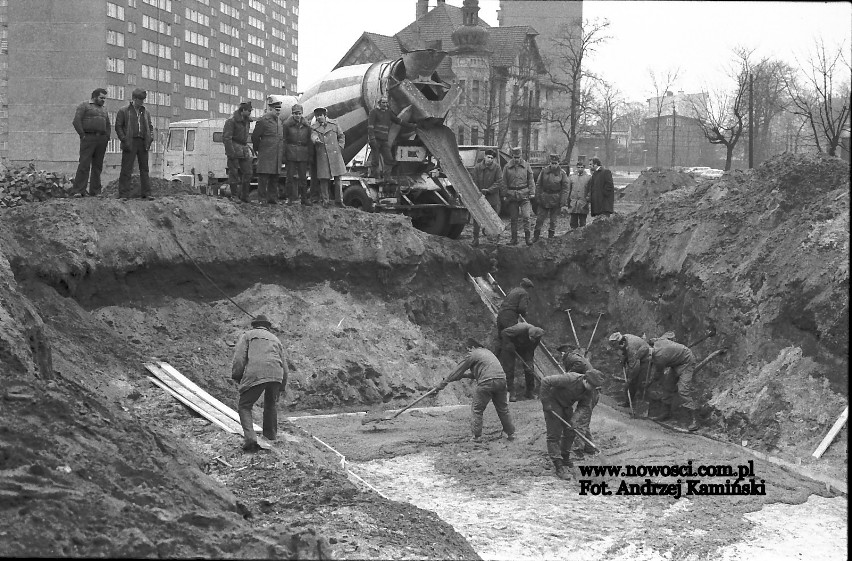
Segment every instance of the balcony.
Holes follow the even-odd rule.
[[[512,108],[510,116],[511,120],[515,121],[532,122],[541,122],[542,111],[541,107],[533,107],[517,106]]]

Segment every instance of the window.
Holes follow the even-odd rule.
[[[272,19],[277,22],[281,23],[282,25],[286,25],[287,23],[286,18],[284,15],[280,14],[274,10],[272,12]]]
[[[264,93],[258,90],[251,89],[247,89],[247,97],[250,99],[264,101],[265,97]]]
[[[137,8],[137,0],[128,0],[128,6],[132,8]]]
[[[128,48],[127,51],[127,58],[130,59],[134,59],[134,61],[137,57],[137,53],[136,49]]]
[[[461,145],[465,144],[465,131],[463,126],[459,126],[458,129],[457,140],[458,138],[458,144]]]
[[[184,146],[185,130],[183,129],[171,129],[169,133],[167,144],[167,150],[173,150],[182,151]]]
[[[107,16],[113,18],[125,21],[125,11],[123,7],[115,4],[111,2],[107,2]]]
[[[286,73],[286,68],[284,64],[273,60],[270,63],[272,70],[278,72],[282,73]]]
[[[135,74],[127,74],[127,84],[130,85],[135,85],[137,82],[137,78]]]
[[[209,68],[209,58],[199,56],[194,53],[184,52],[185,57],[184,62],[189,65],[196,66],[202,68]]]
[[[175,82],[175,83],[172,84],[172,92],[175,93],[180,93],[181,89],[181,84]]]
[[[154,67],[142,64],[141,67],[141,72],[142,78],[163,82],[171,82],[171,71],[166,69]]]
[[[249,62],[260,65],[264,65],[265,63],[264,57],[250,51],[246,53],[246,57]]]
[[[149,16],[143,14],[142,19],[142,25],[144,28],[152,30],[165,35],[171,35],[171,25],[165,22]]]
[[[118,59],[110,57],[107,57],[107,71],[110,72],[120,73],[123,74],[125,70],[125,61],[122,59]]]
[[[172,0],[141,0],[145,3],[156,7],[159,9],[171,12],[171,8]]]
[[[255,37],[254,35],[248,34],[247,39],[248,43],[257,46],[261,48],[265,48],[265,41],[263,38]]]
[[[470,143],[474,145],[480,144],[479,143],[479,129],[476,127],[472,127],[471,130],[471,136]]]
[[[271,33],[273,37],[283,40],[287,39],[286,38],[285,32],[280,30],[273,26],[271,26]]]
[[[219,86],[219,92],[230,95],[239,96],[239,90],[238,86],[232,84],[220,83]]]
[[[532,131],[532,138],[533,150],[539,150],[539,132],[537,129]]]
[[[124,46],[124,35],[123,33],[111,30],[107,30],[107,43],[112,45],[119,46]]]
[[[240,11],[220,1],[220,11],[225,14],[235,19],[240,19]]]
[[[112,99],[125,100],[125,90],[124,86],[112,85],[107,85],[107,97]]]
[[[261,13],[265,14],[265,9],[266,9],[263,3],[258,0],[248,0],[248,5],[252,8]]]
[[[272,0],[273,3],[281,7],[286,9],[287,5],[286,0]]]
[[[265,30],[265,26],[264,22],[259,19],[252,16],[248,16],[248,24],[260,30]]]
[[[136,23],[128,21],[127,24],[127,29],[128,33],[136,33]]]
[[[184,86],[195,88],[207,90],[209,89],[209,83],[208,79],[188,74],[184,74]]]
[[[239,76],[239,68],[233,65],[230,65],[220,62],[219,67],[219,72],[225,74],[237,77]]]
[[[519,132],[517,128],[513,127],[511,131],[511,146],[513,147],[518,146]]]
[[[471,103],[475,106],[479,105],[480,101],[480,80],[472,80],[471,99]]]
[[[200,34],[196,32],[185,29],[184,32],[184,40],[191,43],[205,47],[205,48],[209,48],[209,39],[207,36]]]
[[[286,83],[281,79],[275,77],[271,77],[270,81],[270,85],[274,88],[280,88],[286,90]]]
[[[458,80],[458,87],[461,93],[459,97],[459,104],[463,105],[467,103],[466,88],[466,80]]]
[[[249,70],[248,69],[247,76],[248,80],[254,81],[262,84],[265,83],[265,78],[263,74]]]
[[[171,95],[161,92],[153,92],[153,93],[149,91],[146,100],[147,103],[152,105],[167,106],[171,106]]]
[[[294,51],[293,50],[290,54],[290,56],[291,60],[296,61],[298,61],[298,56],[296,52]]]
[[[239,39],[239,30],[232,26],[220,21],[219,26],[219,31],[226,34]]]
[[[221,53],[235,57],[240,57],[240,49],[237,47],[226,43],[220,42],[219,45],[219,50]]]
[[[188,129],[186,137],[186,151],[194,151],[195,140],[196,136],[196,129]],[[206,101],[204,105],[206,106]]]
[[[185,8],[185,18],[196,23],[206,26],[209,26],[209,16],[197,11]]]

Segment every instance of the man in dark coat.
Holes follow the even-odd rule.
[[[145,108],[143,104],[147,96],[146,90],[137,87],[132,93],[132,100],[130,104],[117,112],[115,126],[115,132],[121,143],[122,155],[118,189],[119,197],[123,199],[130,198],[130,182],[133,169],[134,161],[138,161],[140,180],[140,198],[152,200],[149,173],[148,156],[150,147],[153,141],[153,127],[149,113]]]
[[[313,156],[313,144],[311,140],[311,129],[308,120],[303,117],[303,106],[299,104],[294,104],[291,109],[291,114],[283,123],[284,130],[285,156],[287,175],[288,196],[290,204],[294,204],[298,196],[302,205],[311,206],[308,193],[307,180],[308,167]],[[296,178],[298,173],[298,184]]]
[[[525,315],[529,304],[529,291],[535,286],[529,278],[523,278],[519,286],[512,289],[503,299],[500,305],[496,319],[496,330],[493,348],[495,353],[499,355],[501,346],[500,339],[501,333],[505,328],[518,323],[520,316]]]
[[[281,391],[286,391],[288,372],[287,362],[283,346],[277,336],[271,332],[271,323],[265,315],[261,314],[251,320],[251,329],[241,335],[237,342],[232,363],[232,372],[231,377],[238,385],[239,392],[238,411],[240,422],[244,432],[243,450],[251,452],[259,449],[255,433],[252,412],[253,405],[262,394],[264,395],[263,420],[262,428],[263,434],[268,440],[275,440],[277,436],[277,404]]]
[[[82,103],[77,107],[73,121],[73,125],[80,138],[79,162],[72,189],[74,196],[97,196],[101,191],[101,176],[105,154],[110,138],[111,123],[108,111],[104,108],[107,92],[105,88],[97,88],[92,92],[90,101]]]
[[[535,196],[537,204],[537,217],[534,232],[533,242],[537,242],[541,234],[541,229],[546,219],[549,219],[548,238],[554,238],[557,221],[561,208],[569,204],[569,178],[563,169],[559,166],[559,154],[549,154],[550,165],[541,171],[538,178]]]
[[[612,175],[610,170],[603,168],[600,159],[596,157],[591,160],[592,177],[589,182],[590,196],[591,216],[594,217],[600,215],[611,215],[614,211],[614,185]]]
[[[245,101],[240,103],[238,108],[231,118],[227,119],[223,128],[223,142],[227,158],[227,168],[231,193],[231,198],[239,202],[248,202],[252,172],[253,154],[248,145],[252,106],[251,101]]]
[[[539,327],[523,322],[505,328],[501,333],[501,340],[500,361],[506,374],[510,401],[517,401],[514,384],[516,367],[519,360],[524,372],[525,384],[524,398],[529,399],[534,397],[535,380],[534,365],[534,354],[545,331]]]
[[[480,441],[483,421],[483,413],[489,402],[493,401],[504,431],[509,441],[514,440],[515,429],[507,401],[507,393],[506,376],[500,363],[495,355],[474,339],[468,338],[466,343],[469,353],[465,359],[450,376],[438,385],[438,391],[443,390],[449,383],[464,378],[471,378],[477,383],[473,389],[473,400],[471,406],[471,428],[474,442]]]
[[[379,98],[377,105],[369,112],[367,127],[368,141],[371,151],[369,169],[369,177],[380,178],[386,181],[391,180],[396,162],[393,152],[390,137],[390,128],[393,123],[409,129],[415,128],[411,124],[402,122],[390,109],[388,98],[384,95]],[[381,166],[382,172],[378,172]]]
[[[254,150],[257,155],[257,162],[256,171],[258,179],[258,200],[261,204],[265,203],[275,205],[278,201],[278,179],[281,173],[281,167],[283,160],[283,138],[284,131],[280,114],[282,102],[274,100],[269,106],[269,111],[262,116],[256,123],[251,137]]]
[[[487,149],[482,161],[477,162],[471,175],[474,182],[484,196],[495,212],[499,214],[501,203],[500,193],[502,186],[502,171],[499,164],[496,160],[497,152],[492,149]],[[480,224],[474,220],[473,235],[473,247],[479,246]]]
[[[599,371],[593,369],[583,374],[572,372],[544,377],[540,383],[539,396],[545,416],[547,452],[554,466],[556,476],[561,479],[571,479],[571,475],[563,467],[574,467],[569,456],[575,436],[575,432],[567,427],[562,421],[566,421],[588,438],[590,422],[594,405],[598,399],[598,388],[602,385],[603,377]]]
[[[618,405],[624,407],[629,407],[631,401],[635,403],[637,390],[641,384],[642,378],[647,375],[651,360],[650,346],[643,338],[635,335],[615,332],[608,339],[610,347],[617,350],[620,354],[626,380],[624,396]]]

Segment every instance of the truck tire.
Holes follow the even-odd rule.
[[[344,205],[362,210],[366,212],[374,212],[375,208],[375,203],[363,187],[357,185],[347,188],[343,194],[343,201]]]

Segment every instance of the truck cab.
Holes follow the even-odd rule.
[[[163,155],[163,179],[179,181],[196,188],[202,193],[215,194],[220,184],[226,184],[228,180],[227,163],[222,136],[225,119],[191,119],[170,123],[168,136]]]

